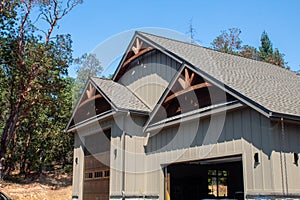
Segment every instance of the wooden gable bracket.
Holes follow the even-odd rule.
[[[186,69],[185,67],[185,80],[184,80],[180,77],[178,80],[178,81],[182,87],[184,89],[185,89],[190,86],[191,86],[193,81],[194,81],[195,74],[193,71],[190,77],[187,67]]]
[[[173,94],[167,97],[163,103],[167,103],[173,99],[177,97],[185,94],[191,91],[192,91],[203,88],[207,87],[212,86],[210,83],[204,82],[205,83],[201,83],[196,85],[190,86]]]
[[[182,70],[181,74],[177,79],[176,83],[173,86],[171,92],[169,92],[168,97],[167,95],[162,103],[162,106],[167,110],[169,110],[168,114],[169,113],[175,113],[177,114],[182,112],[182,107],[175,102],[173,104],[173,100],[184,97],[185,101],[187,101],[188,100],[190,105],[188,105],[189,107],[194,106],[195,108],[200,105],[198,101],[193,99],[189,99],[189,93],[193,92],[198,93],[195,91],[202,89],[209,88],[207,87],[212,87],[213,85],[205,81],[206,80],[199,81],[199,79],[195,73],[187,68],[186,68]]]
[[[79,103],[81,104],[77,107],[80,108],[89,103],[93,101],[102,97],[102,95],[101,94],[97,94],[97,95],[91,97],[85,100],[81,103]]]
[[[96,88],[91,85],[93,84],[89,84],[86,90],[86,96],[87,98],[79,104],[78,108],[80,108],[89,103],[97,99],[102,97],[102,95],[100,94],[96,94]]]
[[[96,89],[96,88],[91,85],[93,84],[89,84],[89,86],[87,90],[86,91],[87,98],[91,98],[94,93],[95,95]]]
[[[128,58],[122,65],[122,67],[125,67],[126,66],[133,61],[139,57],[153,50],[155,48],[151,47],[148,47],[144,49],[142,49],[143,43],[143,41],[140,41],[139,38],[136,38],[136,42],[135,46],[134,46],[130,49],[133,51],[134,55]]]
[[[75,107],[73,108],[72,115],[66,127],[65,131],[70,132],[70,130],[75,130],[77,125],[80,124],[80,126],[84,123],[85,123],[89,120],[95,120],[92,118],[106,115],[116,110],[114,106],[104,95],[102,91],[98,87],[91,78],[89,78],[81,95]]]
[[[181,77],[178,78],[179,85],[183,88],[182,89],[178,91],[167,97],[163,103],[165,104],[169,102],[175,98],[179,96],[183,95],[191,91],[192,91],[203,88],[212,86],[211,84],[206,82],[202,83],[201,83],[194,85],[193,84],[195,78],[195,74],[193,71],[190,76],[189,71],[186,67],[184,70],[184,79]],[[174,86],[176,86],[175,84]]]
[[[135,55],[139,53],[142,47],[143,43],[143,41],[139,41],[139,38],[136,38],[136,46],[134,46],[132,47],[132,51],[133,51]]]

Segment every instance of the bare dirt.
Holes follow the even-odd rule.
[[[71,183],[72,177],[67,174],[62,174],[58,175],[54,174],[44,174],[40,176],[40,177],[33,181],[28,181],[21,183],[3,181],[1,184],[0,191],[6,194],[13,200],[64,200],[71,199],[72,194]]]

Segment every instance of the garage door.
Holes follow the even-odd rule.
[[[83,194],[84,200],[109,200],[109,193],[110,173],[110,169],[109,165],[110,161],[110,147],[111,129],[107,129],[102,132],[98,132],[94,134],[89,135],[85,137],[85,147],[84,151],[85,155],[84,164],[84,177]]]
[[[167,190],[170,194],[170,200],[183,200],[220,199],[243,199],[243,193],[244,189],[243,184],[243,177],[242,162],[240,157],[236,157],[234,158],[230,158],[215,160],[197,161],[173,164],[167,167],[166,173],[167,183]]]
[[[84,186],[84,193],[83,191],[84,196],[83,200],[109,200],[109,182],[110,172],[109,167],[103,164],[93,156],[90,155],[85,157],[85,161]]]

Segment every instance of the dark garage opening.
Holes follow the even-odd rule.
[[[236,199],[240,200],[244,199],[243,174],[242,164],[241,157],[235,158],[224,158],[216,160],[212,160],[189,162],[173,164],[168,166],[166,171],[166,187],[169,194],[171,200],[184,200],[188,199],[190,200],[213,199]]]

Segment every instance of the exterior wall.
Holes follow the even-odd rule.
[[[300,124],[284,123],[282,128],[282,123],[280,121],[272,123],[273,137],[269,141],[273,143],[272,159],[271,160],[274,172],[273,177],[274,175],[274,188],[275,188],[274,192],[283,194],[288,195],[296,195],[300,198],[300,173],[299,160],[296,164],[293,157],[295,152],[298,156],[300,152]]]
[[[155,51],[148,54],[142,56],[138,59],[130,64],[126,73],[120,78],[119,82],[127,87],[144,102],[152,109],[154,108],[160,98],[172,79],[175,74],[182,65],[164,54]]]
[[[84,159],[83,144],[81,139],[80,141],[79,135],[76,133],[75,132],[74,139],[74,154],[73,171],[72,190],[72,196],[77,196],[79,200],[82,199],[83,199],[83,190],[84,170]]]
[[[121,195],[122,187],[122,172],[123,164],[122,160],[123,160],[122,146],[123,140],[122,136],[123,132],[121,128],[114,123],[113,125],[112,123],[112,130],[111,145],[110,170],[110,195]]]
[[[147,171],[147,165],[149,164],[147,161],[145,151],[144,152],[145,137],[135,136],[131,136],[127,134],[125,136],[119,137],[114,139],[114,144],[118,144],[120,147],[118,151],[118,154],[111,163],[111,180],[111,199],[115,200],[122,199],[122,195],[124,195],[126,199],[131,199],[136,200],[141,199],[147,199],[151,200],[158,199],[158,194],[155,190],[151,190],[148,185],[147,179],[151,177],[151,174],[156,175],[157,172],[153,173]],[[125,170],[124,176],[125,180],[124,185],[122,188],[123,180],[123,174],[122,170]],[[122,147],[125,138],[125,152],[123,155],[123,145]],[[157,181],[158,186],[161,181]]]
[[[227,113],[225,122],[220,135],[216,134],[218,131],[218,125],[222,124],[222,117],[218,116],[211,118],[201,119],[200,123],[196,122],[191,122],[183,124],[179,127],[171,127],[161,130],[160,133],[153,136],[149,139],[147,147],[147,160],[148,164],[156,161],[157,165],[161,165],[170,163],[215,158],[236,155],[242,155],[243,159],[244,187],[244,192],[249,198],[261,195],[283,195],[282,182],[281,158],[286,157],[286,161],[288,191],[289,195],[299,195],[300,191],[300,184],[299,180],[300,172],[300,168],[293,163],[293,152],[299,153],[300,138],[299,133],[299,126],[286,124],[286,150],[280,154],[282,139],[280,137],[281,131],[278,125],[271,123],[269,119],[250,108]],[[147,180],[147,189],[154,193],[159,193],[160,199],[163,199],[163,173],[161,169],[148,175]],[[254,163],[254,155],[256,152],[259,156],[259,164]],[[285,188],[284,194],[288,194],[287,193]]]
[[[145,162],[146,156],[144,148],[145,138],[142,129],[145,122],[147,118],[140,116],[124,115],[114,119],[116,123],[112,125],[114,129],[111,142],[111,180],[110,199],[122,199],[123,194],[126,198],[135,199],[144,198],[145,196],[149,196],[151,200],[151,194],[147,193],[147,186],[145,180],[145,170],[146,164]]]
[[[173,163],[206,159],[220,158],[226,156],[241,155],[243,160],[244,186],[244,192],[248,199],[256,198],[273,195],[300,195],[300,167],[294,163],[293,153],[299,154],[300,136],[300,125],[284,123],[284,138],[282,134],[281,122],[271,122],[268,118],[249,108],[244,109],[227,112],[225,118],[221,115],[215,115],[195,121],[183,123],[179,126],[174,126],[153,132],[150,137],[144,135],[142,129],[147,117],[124,115],[120,115],[109,121],[102,123],[101,127],[110,126],[112,134],[110,152],[110,199],[122,199],[122,194],[128,199],[164,199],[164,177],[163,166]],[[96,132],[99,127],[98,125],[91,125],[75,134],[74,166],[73,194],[82,199],[83,174],[84,167],[83,162],[84,158],[83,149],[84,142],[77,134]],[[254,162],[254,153],[259,154],[259,164]],[[76,157],[79,163],[75,163]]]

